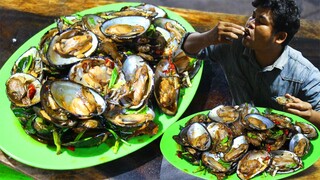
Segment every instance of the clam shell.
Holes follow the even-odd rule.
[[[237,168],[237,174],[239,178],[244,179],[250,179],[266,170],[269,165],[271,161],[271,157],[270,155],[267,151],[263,150],[250,150],[239,162]]]
[[[42,85],[41,84],[39,80],[35,77],[29,74],[23,73],[14,73],[6,82],[6,92],[7,96],[11,102],[15,105],[19,107],[28,107],[36,104],[40,102],[40,93]],[[29,92],[29,87],[31,86],[35,87],[34,88],[35,92]]]
[[[230,150],[226,153],[224,155],[223,159],[227,162],[234,162],[238,160],[248,151],[249,147],[249,145],[247,141],[245,136],[243,135],[242,135],[235,138],[234,139]]]
[[[33,46],[21,55],[16,61],[11,71],[11,74],[20,73],[24,73],[29,74],[35,77],[41,81],[43,76],[43,64],[40,57],[40,54],[37,48]]]
[[[135,55],[131,55],[127,57],[127,58],[124,62],[122,67],[122,71],[124,75],[126,82],[129,83],[133,82],[133,81],[136,76],[137,70],[142,67],[145,66],[147,67],[147,78],[145,87],[142,89],[131,84],[129,85],[132,85],[132,89],[139,91],[139,89],[145,91],[143,92],[143,96],[140,101],[140,102],[135,105],[130,100],[122,99],[121,101],[124,105],[125,106],[130,108],[131,109],[136,109],[142,107],[147,101],[149,97],[150,96],[154,86],[154,74],[151,68],[140,56]]]
[[[208,132],[209,132],[212,139],[212,144],[213,146],[211,150],[213,152],[220,152],[224,153],[228,151],[231,148],[233,140],[233,135],[231,129],[226,125],[222,123],[219,123],[213,122],[207,125],[207,127]]]
[[[123,17],[119,17],[108,20],[103,23],[100,28],[101,31],[105,36],[110,37],[114,39],[121,40],[126,40],[130,39],[135,38],[142,35],[143,34],[147,31],[151,24],[151,21],[148,19],[144,17],[140,16],[125,16]],[[112,33],[108,31],[107,30],[107,29],[115,26],[115,25],[124,26],[137,27],[141,27],[144,29],[140,32],[134,32],[135,27],[131,30],[126,30],[126,32],[120,32],[117,34]]]
[[[309,153],[309,152],[311,145],[309,139],[302,134],[301,133],[297,133],[299,134],[294,135],[291,139],[289,143],[289,150],[294,153],[297,154],[298,157],[302,157]]]
[[[58,105],[75,116],[81,119],[87,119],[92,117],[98,115],[102,114],[105,110],[107,105],[103,97],[102,97],[95,91],[80,84],[71,81],[63,80],[58,80],[52,82],[50,86],[50,91],[53,98]],[[79,109],[81,106],[86,110]],[[84,92],[87,93],[88,94],[84,94]]]
[[[52,39],[49,45],[47,52],[47,59],[50,65],[51,65],[58,68],[64,68],[69,65],[71,65],[82,60],[82,58],[79,58],[75,56],[66,56],[64,57],[54,50],[54,47],[56,43],[66,36],[67,36],[68,32],[72,34],[71,30],[77,33],[87,34],[91,36],[92,38],[91,43],[92,45],[90,49],[83,53],[85,57],[89,57],[96,49],[98,45],[98,39],[95,34],[90,31],[85,31],[77,29],[71,29],[65,31],[60,34],[55,35]]]
[[[237,111],[237,109],[231,106],[228,106],[220,105],[216,107],[209,111],[208,117],[214,121],[228,124],[236,121],[239,119],[240,115],[239,111]]]
[[[272,121],[268,118],[262,115],[258,114],[247,114],[244,118],[245,124],[247,124],[250,128],[258,130],[264,130],[273,128],[275,125],[273,121]]]
[[[271,151],[271,155],[272,157],[270,165],[268,171],[272,176],[275,176],[277,172],[278,173],[280,174],[289,173],[296,171],[303,167],[302,162],[302,160],[294,153],[287,150],[278,150],[276,151]]]
[[[191,147],[201,151],[205,151],[209,149],[211,146],[211,140],[209,132],[206,129],[202,124],[198,123],[194,123],[187,127],[186,137],[187,135],[187,141]]]
[[[296,122],[295,125],[299,127],[300,127],[301,133],[309,139],[316,139],[318,137],[318,133],[315,127],[312,125],[308,123],[304,122]]]

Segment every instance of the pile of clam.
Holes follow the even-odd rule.
[[[154,108],[158,107],[162,113],[172,116],[177,112],[181,88],[191,87],[191,80],[197,72],[200,66],[197,60],[186,56],[179,48],[182,37],[186,31],[182,25],[174,20],[169,18],[164,10],[151,4],[140,4],[136,6],[127,6],[118,11],[101,12],[93,14],[65,16],[58,18],[55,27],[47,31],[42,37],[38,45],[30,48],[17,59],[11,71],[12,75],[6,82],[6,89],[7,95],[12,104],[11,108],[28,134],[45,143],[53,144],[61,146],[93,146],[104,142],[109,135],[111,130],[124,138],[128,138],[143,134],[156,134],[159,126],[154,121],[156,114]]]
[[[228,106],[220,105],[210,110],[208,114],[199,114],[194,116],[185,123],[178,135],[172,137],[182,147],[178,152],[178,156],[185,159],[189,162],[209,171],[211,173],[216,175],[219,179],[231,174],[236,173],[240,179],[250,179],[263,172],[267,172],[274,176],[278,173],[288,173],[296,171],[303,167],[302,158],[308,154],[311,146],[310,140],[317,138],[318,134],[316,129],[313,125],[303,122],[299,122],[287,116],[275,113],[267,109],[263,112],[259,112],[259,109],[250,104],[245,104],[238,106]]]

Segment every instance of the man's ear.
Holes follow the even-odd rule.
[[[287,33],[285,32],[278,32],[275,37],[276,38],[275,41],[276,43],[281,44],[285,41],[287,37]]]

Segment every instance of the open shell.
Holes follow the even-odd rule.
[[[309,153],[309,152],[311,145],[309,139],[302,134],[301,133],[297,133],[299,134],[294,135],[290,141],[289,144],[289,150],[294,153],[297,154],[298,157],[302,157]]]
[[[266,169],[269,165],[271,160],[271,156],[270,155],[267,151],[263,150],[251,150],[239,161],[237,169],[237,174],[239,178],[244,179],[250,179],[266,170]]]
[[[95,91],[89,88],[77,83],[71,81],[60,80],[56,81],[53,81],[50,86],[50,91],[53,98],[58,105],[58,106],[62,108],[68,112],[81,119],[87,119],[94,116],[102,114],[106,108],[106,103],[102,97]]]
[[[10,76],[10,77],[6,82],[6,92],[9,99],[14,105],[21,107],[28,107],[36,104],[40,102],[40,96],[41,84],[39,80],[33,76],[29,74],[23,73],[17,73]]]
[[[103,23],[100,28],[101,32],[104,33],[105,36],[110,37],[113,39],[120,40],[126,40],[130,39],[135,38],[143,34],[147,31],[151,24],[150,20],[144,17],[140,16],[126,16],[122,17],[119,17],[108,20]]]
[[[210,111],[208,115],[210,119],[211,119],[214,121],[224,123],[232,123],[236,121],[240,118],[240,113],[235,107],[231,106],[228,106],[220,105],[210,110]]]
[[[271,154],[272,158],[268,171],[272,176],[275,176],[278,172],[279,174],[290,173],[296,171],[303,167],[302,162],[302,161],[295,153],[285,150],[279,150],[275,151],[272,151]]]
[[[63,32],[54,36],[51,41],[47,51],[47,58],[49,63],[53,66],[59,68],[64,68],[69,65],[73,64],[82,60],[83,58],[88,57],[95,51],[98,45],[98,38],[91,32],[78,29],[71,29]]]
[[[268,118],[262,115],[258,114],[247,114],[244,119],[245,122],[250,128],[258,130],[264,130],[273,128],[275,124],[274,123],[273,121],[272,121]]]

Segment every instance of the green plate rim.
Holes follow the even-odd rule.
[[[10,108],[10,103],[5,92],[5,81],[9,78],[11,69],[16,59],[23,53],[32,46],[37,46],[42,35],[50,29],[54,27],[56,23],[54,23],[40,31],[28,40],[20,47],[15,51],[0,70],[0,86],[1,111],[2,117],[0,120],[0,149],[6,154],[16,160],[27,165],[43,169],[56,170],[67,170],[85,168],[109,162],[125,156],[138,150],[144,147],[162,135],[167,128],[181,117],[191,102],[199,86],[203,70],[203,62],[201,62],[201,66],[197,74],[192,80],[192,87],[185,89],[185,94],[180,98],[178,111],[175,116],[168,116],[164,114],[159,115],[155,120],[159,125],[159,132],[153,136],[148,136],[146,135],[133,138],[128,141],[131,145],[122,144],[116,154],[112,150],[106,143],[104,143],[96,147],[84,148],[76,148],[75,151],[71,151],[64,148],[62,154],[58,155],[55,154],[55,149],[39,142],[33,139],[25,133],[16,117],[15,117]],[[119,10],[121,7],[140,4],[141,3],[114,3],[100,6],[82,11],[77,13],[84,15],[85,14],[95,13],[112,10]],[[190,32],[194,32],[194,29],[187,21],[177,14],[163,7],[162,8],[166,11],[169,18],[177,20],[180,23]]]
[[[172,136],[177,135],[180,131],[180,126],[184,126],[187,121],[194,116],[198,114],[208,114],[210,110],[207,110],[199,112],[190,115],[184,118],[179,120],[169,127],[163,135],[160,142],[160,149],[165,159],[172,165],[178,169],[190,175],[201,178],[206,179],[217,179],[215,175],[209,173],[203,174],[202,172],[192,173],[199,167],[189,163],[185,160],[179,158],[176,154],[177,150],[179,149],[179,145],[173,140]],[[253,178],[254,179],[273,180],[286,178],[303,171],[307,169],[315,163],[320,157],[320,153],[316,154],[314,147],[320,147],[320,137],[310,141],[312,146],[308,155],[302,158],[304,167],[299,170],[298,171],[286,174],[278,174],[273,177],[269,174],[263,173]],[[301,122],[305,122],[313,124],[302,118],[292,114],[276,110],[271,110],[273,112],[287,116],[292,118],[294,122],[297,121]],[[239,179],[236,173],[235,173],[227,177],[227,179]],[[259,111],[262,112],[267,108],[258,107]],[[314,125],[318,133],[319,135],[319,129]]]

